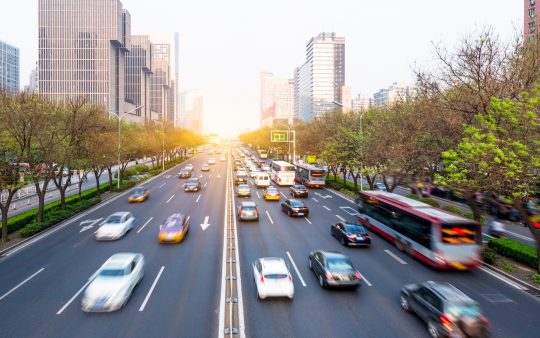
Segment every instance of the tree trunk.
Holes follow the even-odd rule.
[[[482,215],[483,212],[482,203],[476,199],[475,194],[475,192],[471,191],[466,191],[463,195],[463,196],[467,202],[468,205],[472,211],[473,215],[475,221],[481,223]]]
[[[344,168],[342,172],[343,178],[343,187],[346,188],[347,186],[347,173],[348,173],[347,169]]]
[[[368,184],[370,188],[370,190],[374,190],[374,185],[377,175],[373,176],[368,175],[364,175]]]
[[[108,166],[107,169],[109,176],[109,191],[112,192],[114,188],[113,185],[112,167],[113,166]]]
[[[92,169],[95,177],[96,183],[96,188],[97,190],[96,193],[99,200],[101,198],[100,185],[100,177],[103,172],[104,169],[103,168],[97,169],[98,168],[94,168]]]
[[[39,181],[38,181],[34,183],[36,188],[36,193],[38,197],[38,210],[37,221],[42,223],[43,219],[45,202],[45,197],[47,190],[47,188],[51,178],[49,177],[48,177],[43,180],[43,187],[41,187]]]
[[[2,242],[4,243],[8,241],[8,215],[9,209],[12,199],[14,195],[19,189],[17,188],[15,189],[8,189],[8,197],[5,204],[0,203],[0,209],[2,216],[2,229],[1,234]]]
[[[520,198],[514,198],[513,203],[514,207],[519,211],[520,215],[523,220],[525,224],[529,229],[535,241],[537,252],[537,256],[538,254],[540,258],[540,223],[533,224],[531,217],[527,211],[524,207],[522,202]],[[539,259],[537,268],[537,272],[540,273],[540,261]],[[538,228],[534,226],[537,224]]]
[[[355,174],[351,171],[350,171],[352,175],[351,174],[352,178],[354,187],[356,193],[357,191],[358,193],[358,179],[359,174]]]
[[[66,206],[65,201],[65,195],[67,188],[71,183],[71,178],[72,174],[71,169],[68,173],[68,177],[66,180],[64,185],[63,169],[60,171],[58,176],[53,176],[53,181],[58,190],[60,194],[60,200],[61,210],[65,210]],[[64,168],[64,166],[60,166],[59,168]]]

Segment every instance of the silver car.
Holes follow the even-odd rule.
[[[236,194],[240,197],[250,197],[251,195],[251,193],[249,185],[245,184],[240,184],[237,188]]]
[[[142,254],[138,253],[118,253],[111,256],[90,278],[90,282],[84,292],[81,303],[82,310],[86,312],[109,312],[117,310],[125,306],[131,296],[133,290],[140,282],[144,274],[144,258]]]
[[[124,236],[127,232],[133,228],[135,219],[130,212],[116,212],[108,217],[102,225],[98,229],[95,233],[96,240],[115,240],[120,238]]]

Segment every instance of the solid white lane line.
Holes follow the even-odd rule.
[[[286,252],[300,280],[302,285],[305,287],[307,286],[294,261],[292,257],[288,251]]]
[[[158,187],[161,188],[165,186],[167,184],[165,183],[162,184]]]
[[[324,207],[327,211],[331,211],[332,210],[325,205],[323,205],[323,209]]]
[[[208,182],[205,182],[204,187],[205,189],[206,187]]]
[[[337,218],[344,222],[346,220],[344,218],[339,215],[336,215]]]
[[[405,265],[406,264],[408,263],[406,262],[397,256],[389,250],[387,249],[383,250],[389,255],[395,259],[400,263]]]
[[[522,287],[514,283],[508,279],[503,276],[491,271],[488,269],[484,267],[480,266],[479,268],[483,271],[489,274],[507,284],[519,290],[525,290]]]
[[[312,200],[318,203],[319,202],[316,198],[312,198]]]
[[[363,280],[368,286],[372,287],[372,285],[365,277],[361,272],[360,274]]]
[[[196,200],[196,203],[198,203],[201,197],[200,193]]]
[[[526,236],[524,236],[520,234],[515,233],[507,230],[506,232],[512,236],[526,240],[530,241],[534,241],[534,239]]]
[[[162,265],[152,285],[143,302],[140,308],[139,307],[139,312],[142,312],[144,309],[149,299],[152,294],[154,289],[158,282],[165,267],[163,266]]]
[[[304,217],[306,221],[310,224],[312,224],[312,222],[306,217]]]
[[[27,282],[45,269],[46,268],[42,268],[36,272],[17,285],[10,290],[6,293],[0,297],[0,301],[7,297],[10,294],[16,290]]]
[[[168,203],[173,199],[175,195],[173,194],[167,201],[166,203]]]
[[[287,196],[282,192],[279,193],[283,196],[283,197],[287,199]]]
[[[266,209],[266,213],[271,223],[271,224],[275,224],[274,223],[268,211]]]
[[[258,191],[256,191],[256,193],[259,199],[261,198],[261,197]]]
[[[150,217],[150,219],[148,219],[148,220],[137,232],[138,235],[147,225],[153,218],[154,217]]]
[[[62,314],[63,311],[79,296],[92,280],[88,280],[77,292],[74,296],[68,300],[68,302],[55,314],[59,315]]]

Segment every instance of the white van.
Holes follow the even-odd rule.
[[[269,187],[270,185],[270,176],[267,174],[269,173],[261,172],[255,176],[254,181],[255,185],[257,188],[262,187]]]

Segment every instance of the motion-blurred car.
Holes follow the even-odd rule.
[[[167,218],[164,224],[160,225],[160,229],[158,237],[160,243],[178,243],[182,241],[188,233],[190,224],[189,218],[184,215],[180,213],[175,213]]]
[[[271,200],[279,201],[280,199],[280,194],[277,188],[273,187],[268,187],[263,191],[263,195],[264,199],[268,201]]]
[[[308,217],[309,213],[309,208],[305,205],[303,201],[296,199],[288,199],[281,203],[281,208],[283,212],[287,213],[288,216],[301,216]]]
[[[186,163],[185,168],[191,171],[193,171],[194,167],[193,164],[187,164]]]
[[[266,257],[264,258],[260,258],[253,262],[252,266],[256,285],[258,298],[262,300],[268,297],[287,297],[290,299],[294,299],[294,284],[288,268],[284,260],[278,257]]]
[[[240,168],[238,168],[237,173],[237,175],[243,176],[247,176],[248,174],[246,168],[242,167]]]
[[[210,171],[210,168],[208,164],[203,164],[201,167],[201,171]]]
[[[251,191],[249,185],[245,184],[239,184],[236,190],[236,195],[239,197],[250,197],[251,195]]]
[[[221,156],[220,159],[220,161],[226,161],[226,157],[225,156]]]
[[[185,168],[184,168],[182,169],[181,169],[178,175],[179,178],[190,178],[191,176],[191,171],[189,169]]]
[[[234,178],[234,183],[235,185],[246,184],[248,179],[247,175],[242,175],[236,174]]]
[[[356,288],[360,286],[362,277],[359,271],[356,270],[348,257],[342,253],[337,251],[315,251],[310,253],[308,260],[309,267],[318,279],[320,286],[324,288],[331,286],[340,287],[352,287]]]
[[[295,184],[289,188],[290,192],[290,194],[294,197],[301,197],[308,198],[308,189],[303,185],[299,184]]]
[[[259,212],[257,208],[256,203],[251,201],[244,201],[246,202],[242,202],[238,209],[239,209],[238,216],[240,221],[254,220],[258,221],[259,219]]]
[[[383,191],[387,191],[387,189],[385,185],[383,185],[385,184],[381,182],[378,182],[374,183],[374,190]]]
[[[370,246],[371,242],[371,238],[364,227],[360,224],[353,223],[349,222],[341,222],[331,225],[331,233],[335,238],[339,240],[342,245],[347,246]]]
[[[143,202],[148,198],[149,198],[149,190],[143,187],[136,187],[131,193],[128,199],[129,203],[138,202]]]
[[[120,238],[124,236],[127,232],[133,228],[134,224],[134,219],[133,215],[129,212],[116,212],[109,216],[101,226],[97,230],[95,233],[95,240],[115,240]]]
[[[86,312],[109,312],[117,310],[125,306],[129,299],[135,286],[139,284],[144,274],[144,259],[142,254],[136,253],[118,253],[111,256],[97,271],[90,279],[91,280],[84,292],[81,303],[82,310]]]
[[[255,178],[260,172],[259,170],[255,169],[250,171],[250,176],[251,178]]]
[[[184,191],[187,192],[196,192],[200,190],[201,188],[201,184],[199,178],[189,178],[184,185]]]
[[[262,171],[266,172],[270,172],[270,167],[267,165],[262,165],[261,168]]]
[[[492,219],[486,222],[488,235],[497,238],[503,237],[507,237],[507,231],[504,224],[500,221],[495,219]]]
[[[409,312],[414,312],[427,323],[428,334],[432,337],[489,337],[490,322],[483,315],[477,303],[459,289],[448,283],[439,283],[430,281],[425,283],[405,285],[401,290],[400,302],[403,309]]]
[[[216,162],[215,158],[212,157],[208,159],[208,164],[212,164],[210,165],[216,164]]]

